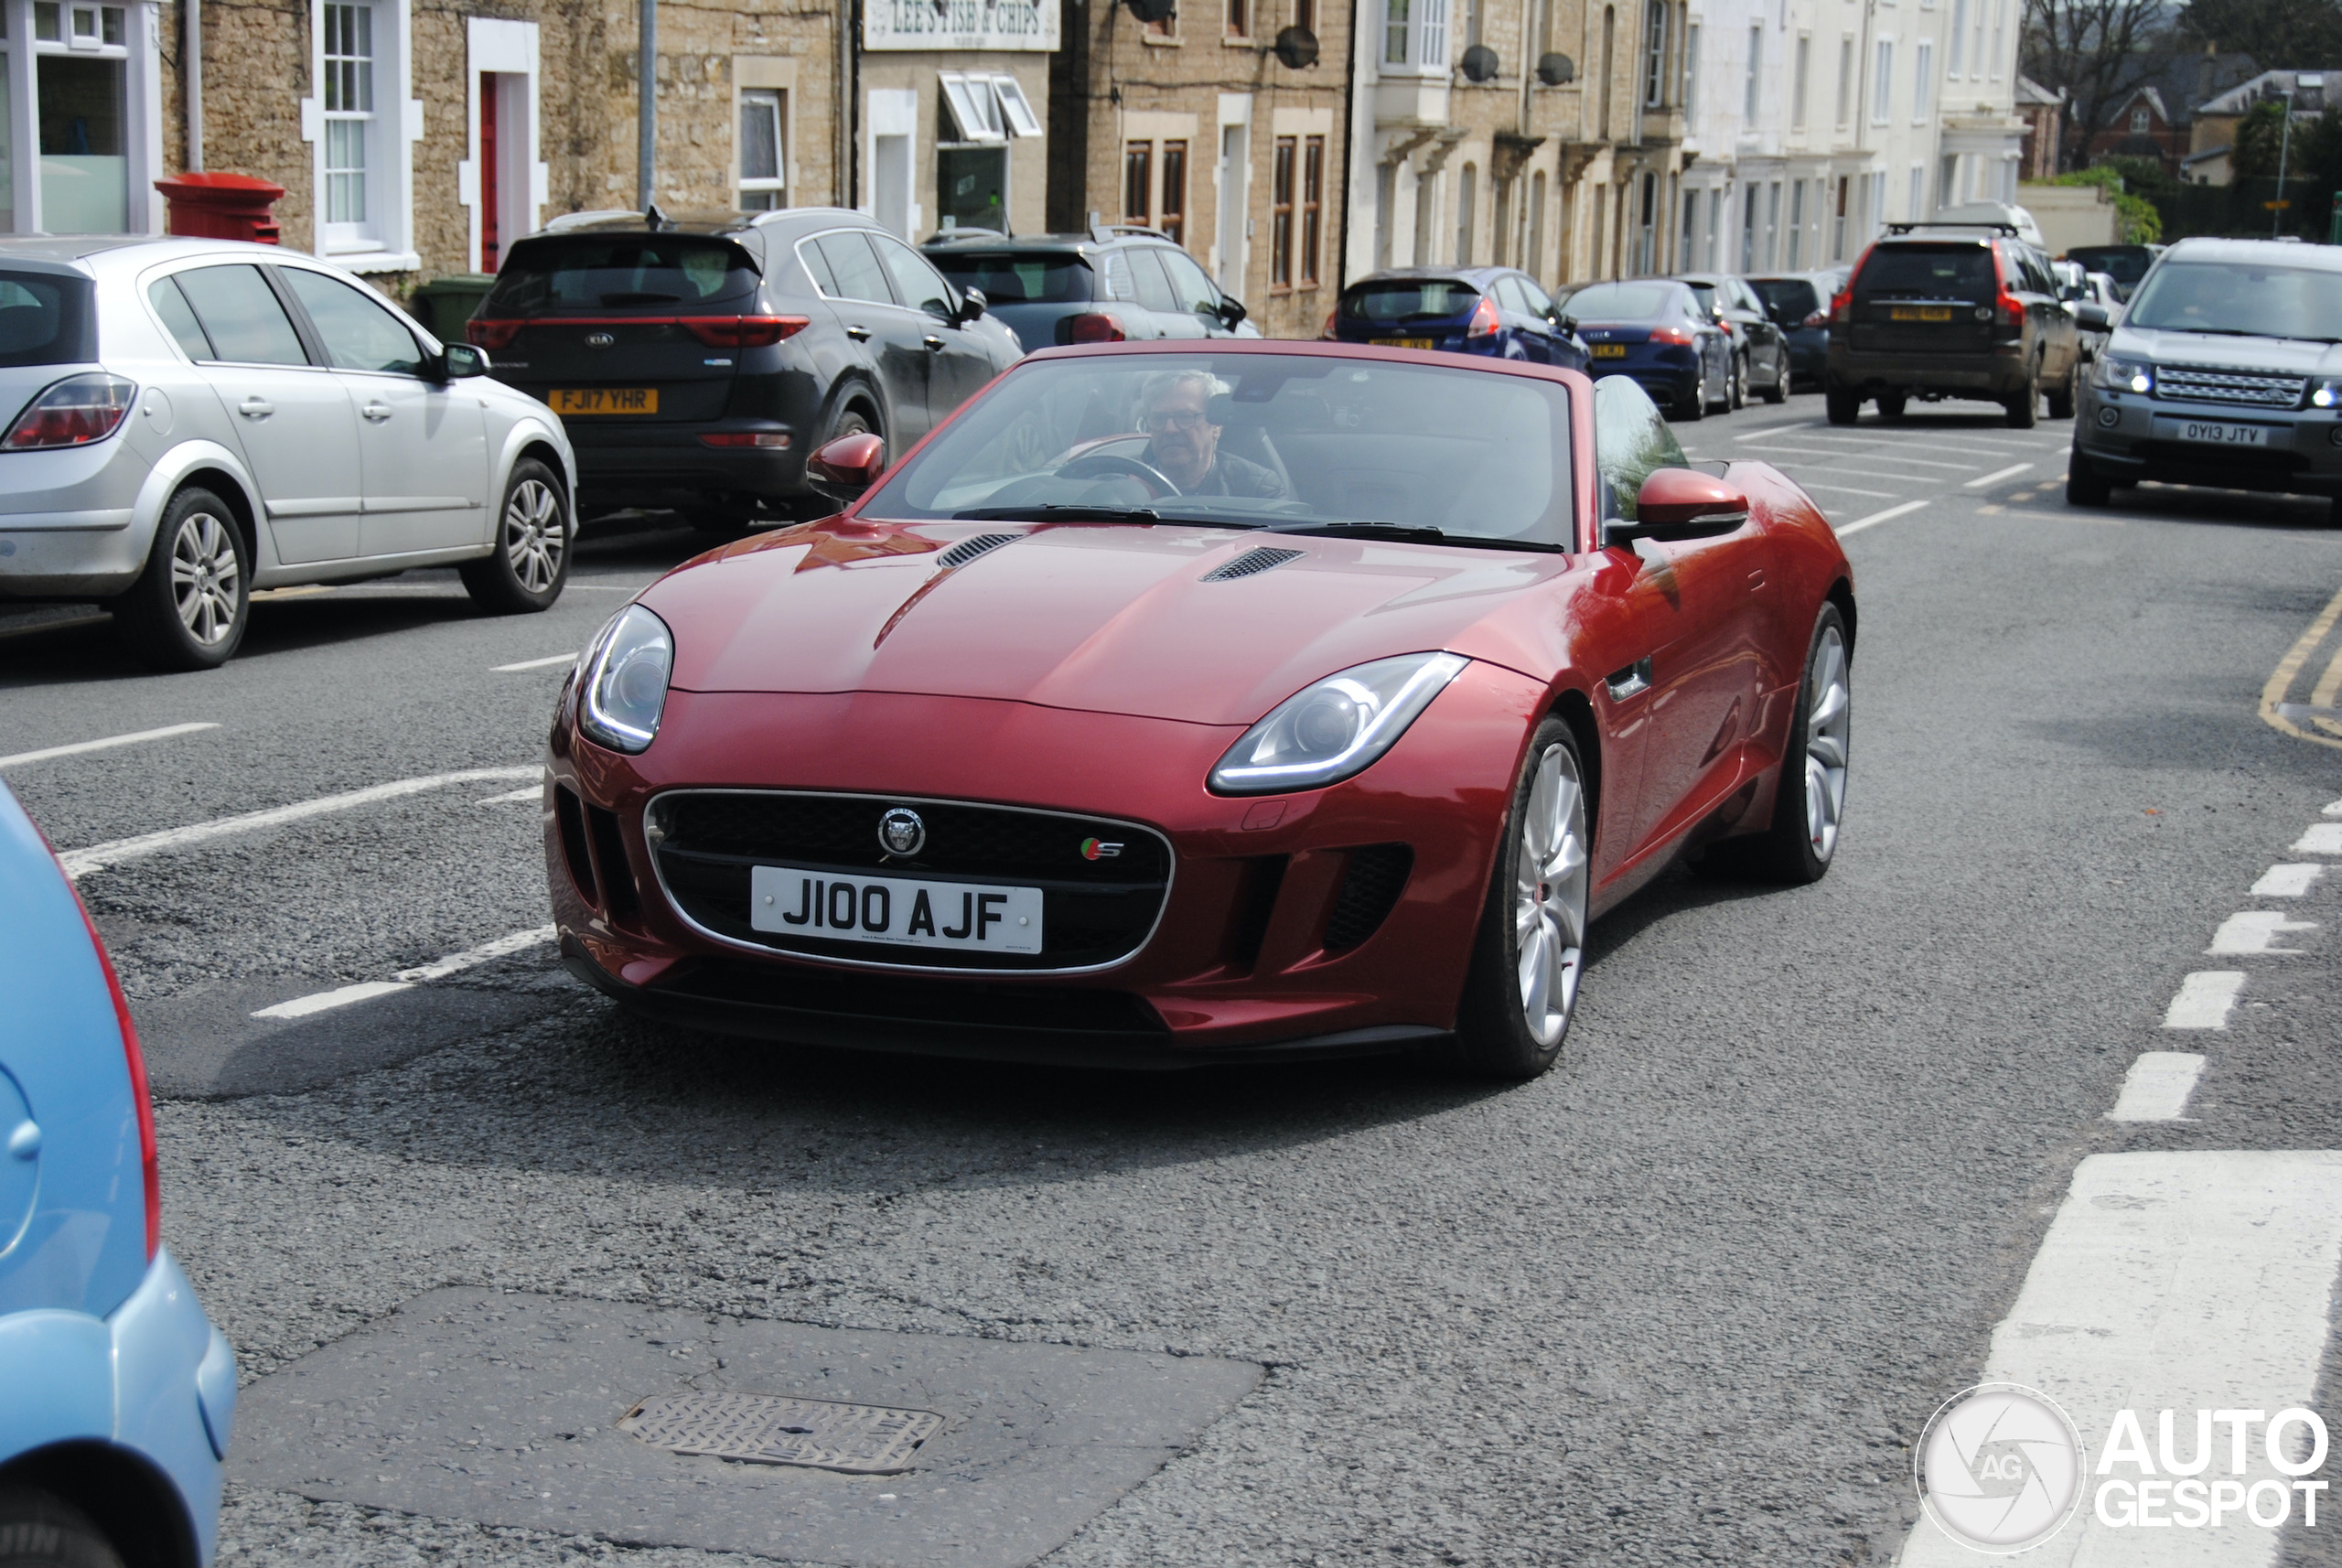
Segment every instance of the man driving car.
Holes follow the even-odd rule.
[[[1170,371],[1149,381],[1142,399],[1142,425],[1150,438],[1140,456],[1188,495],[1219,495],[1269,499],[1286,499],[1289,490],[1280,476],[1267,467],[1218,450],[1222,426],[1210,421],[1210,398],[1228,393],[1228,385],[1205,370]]]

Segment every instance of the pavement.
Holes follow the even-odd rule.
[[[1807,486],[1845,535],[1860,596],[1850,816],[1832,874],[1802,890],[1667,876],[1599,924],[1565,1059],[1535,1083],[1497,1090],[1391,1061],[1144,1077],[852,1056],[735,1042],[632,1023],[552,965],[537,808],[525,797],[563,663],[630,594],[698,544],[680,530],[586,540],[568,595],[543,617],[483,618],[447,573],[263,599],[242,655],[218,673],[145,675],[91,618],[0,626],[0,772],[70,860],[124,977],[158,1090],[166,1236],[237,1349],[247,1383],[221,1534],[222,1563],[619,1561],[650,1568],[751,1560],[1210,1564],[1879,1563],[1943,1560],[1914,1492],[1912,1446],[1939,1404],[1990,1375],[2068,1401],[2093,1455],[2122,1400],[2146,1413],[2213,1397],[2333,1408],[2340,982],[2342,734],[2332,727],[2342,545],[2322,502],[2151,488],[2086,512],[2063,502],[2064,424],[2021,432],[1956,403],[1838,429],[1808,394],[1676,429],[1694,457],[1771,461]],[[796,1474],[789,1498],[817,1523],[753,1539],[732,1528],[740,1466],[707,1457],[618,1485],[607,1430],[640,1398],[811,1380],[885,1409],[933,1408],[974,1434],[988,1410],[1096,1410],[1116,1431],[938,1456],[934,1475]],[[2335,1563],[2342,1552],[2294,1516],[2273,1528],[2120,1536],[2084,1517],[2059,1541],[2105,1562]],[[15,761],[95,739],[168,729],[160,738]]]

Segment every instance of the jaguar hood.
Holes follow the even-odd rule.
[[[994,699],[1219,725],[1246,725],[1312,680],[1372,659],[1439,648],[1521,667],[1524,648],[1548,641],[1524,624],[1524,590],[1577,570],[1570,555],[1267,533],[1187,525],[888,523],[838,517],[743,542],[700,558],[651,586],[641,601],[668,622],[675,640],[674,686],[693,692],[891,693]],[[1539,595],[1537,619],[1552,630],[1552,600]]]

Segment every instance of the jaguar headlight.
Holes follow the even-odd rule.
[[[621,611],[590,646],[584,661],[578,722],[586,736],[601,746],[628,754],[641,753],[651,744],[659,728],[673,660],[672,639],[665,622],[642,606],[633,605]]]
[[[2152,392],[2154,385],[2154,366],[2148,361],[2101,355],[2095,363],[2091,378],[2093,385],[2100,389],[2145,394]]]
[[[2310,381],[2308,390],[2308,403],[2311,407],[2322,410],[2332,410],[2342,406],[2342,378],[2319,378]]]
[[[1251,795],[1323,787],[1356,775],[1384,754],[1440,692],[1467,666],[1469,660],[1446,652],[1423,652],[1373,661],[1326,677],[1284,701],[1244,734],[1212,769],[1208,782],[1213,792],[1227,795]]]

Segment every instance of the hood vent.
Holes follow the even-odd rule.
[[[1206,582],[1219,582],[1240,579],[1271,570],[1289,561],[1300,558],[1305,553],[1297,550],[1263,546],[1249,550],[1208,574],[1199,580]]]
[[[1018,535],[996,532],[974,535],[956,542],[944,551],[938,559],[938,565],[946,570],[958,568],[999,547],[1012,542]]]

